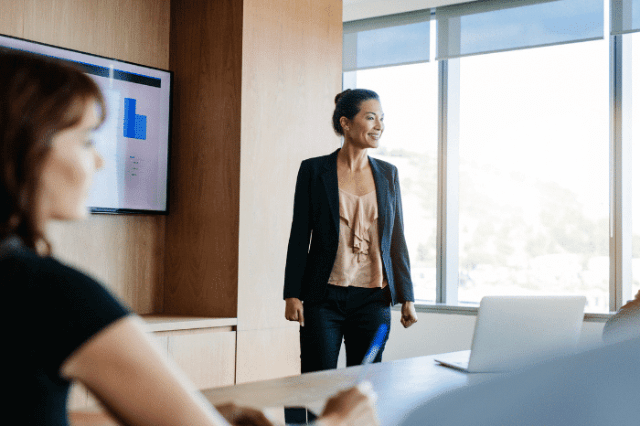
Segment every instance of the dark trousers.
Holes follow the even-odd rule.
[[[336,368],[341,345],[344,337],[347,366],[360,365],[366,354],[380,325],[385,324],[390,328],[390,297],[388,288],[376,289],[328,285],[327,293],[323,301],[311,303],[304,302],[303,311],[305,326],[300,328],[300,338],[302,373],[324,370]],[[388,335],[373,362],[380,362]]]

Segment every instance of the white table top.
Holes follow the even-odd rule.
[[[390,426],[399,423],[401,414],[408,411],[418,403],[448,390],[480,382],[494,375],[490,374],[468,374],[439,365],[434,360],[434,356],[425,356],[370,365],[366,379],[372,383],[374,390],[378,395],[376,406],[382,426]],[[262,409],[271,407],[294,406],[320,407],[326,399],[341,389],[354,385],[359,377],[362,366],[355,366],[342,369],[312,373],[283,378],[210,389],[203,392],[206,398],[214,405],[232,401],[238,404]]]

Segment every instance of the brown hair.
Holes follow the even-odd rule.
[[[337,135],[344,136],[344,131],[340,122],[340,118],[344,116],[351,121],[360,111],[360,107],[363,102],[371,99],[380,100],[379,96],[375,91],[364,89],[347,89],[335,96],[335,107],[332,119],[333,128]]]
[[[36,223],[36,200],[42,166],[51,148],[52,137],[57,133],[78,124],[83,117],[88,101],[95,100],[101,108],[100,123],[104,122],[106,111],[104,99],[98,86],[92,79],[74,66],[49,58],[0,48],[0,242],[11,235],[19,236],[25,245],[44,254],[50,254],[50,245]]]

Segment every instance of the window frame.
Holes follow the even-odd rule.
[[[631,39],[622,35],[611,35],[609,31],[605,31],[605,37],[609,37],[609,123],[610,127],[609,144],[609,206],[609,260],[610,268],[609,291],[609,313],[585,313],[585,321],[604,322],[628,300],[632,299],[632,242],[631,225],[632,218],[631,167],[631,70]],[[436,271],[436,292],[435,303],[418,299],[415,303],[417,312],[465,315],[477,315],[478,303],[460,303],[458,299],[459,271],[459,252],[458,248],[459,224],[459,134],[460,112],[460,58],[438,60],[438,169]],[[431,9],[432,20],[436,9]]]

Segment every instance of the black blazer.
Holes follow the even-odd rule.
[[[293,217],[285,270],[284,298],[296,298],[310,302],[321,301],[324,297],[338,249],[340,220],[339,215],[339,194],[337,174],[337,158],[338,150],[329,155],[308,159],[302,162],[298,174],[295,192]],[[404,236],[402,208],[397,168],[389,163],[369,157],[376,188],[378,207],[378,227],[380,235],[381,252],[384,275],[388,283],[393,304],[414,300],[408,252]]]

